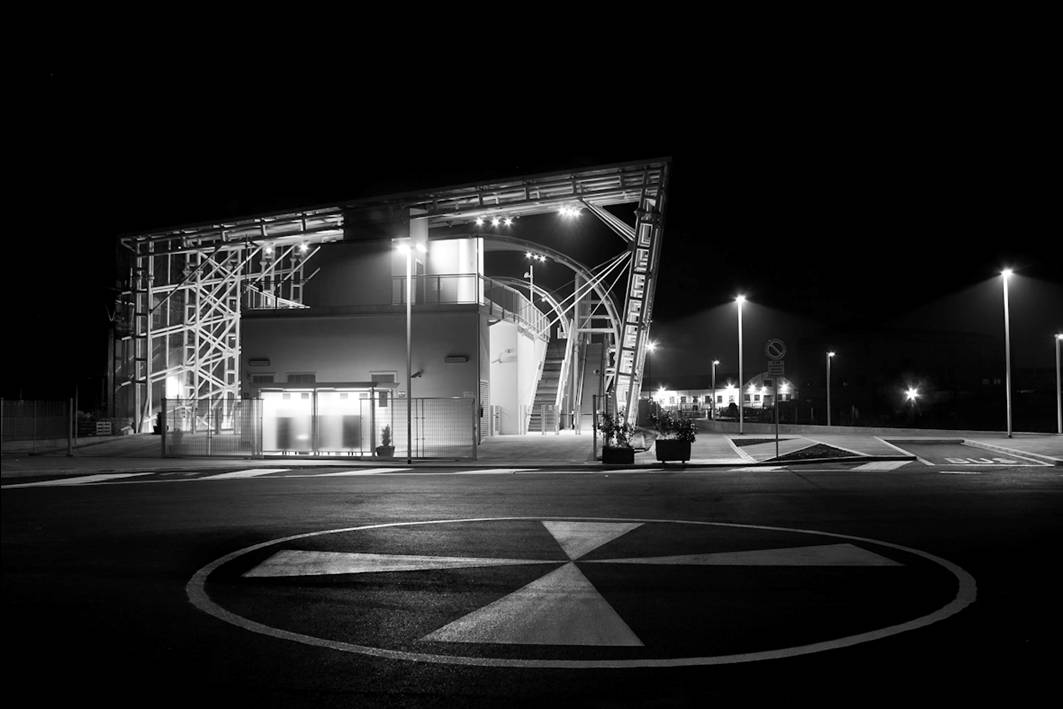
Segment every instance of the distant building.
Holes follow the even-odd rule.
[[[726,409],[732,404],[739,405],[739,388],[731,381],[725,380],[714,390],[710,387],[671,388],[661,385],[645,393],[646,398],[651,398],[667,410],[675,410],[687,412],[699,412],[711,409],[714,398],[717,410]],[[795,384],[787,377],[774,377],[766,372],[762,372],[748,379],[742,389],[742,405],[746,408],[762,409],[772,407],[778,395],[779,402],[797,401],[799,392]]]

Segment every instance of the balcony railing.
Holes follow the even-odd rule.
[[[412,276],[412,296],[411,301],[414,305],[421,304],[480,304],[484,303],[483,286],[483,279],[476,274],[433,274]],[[392,305],[404,305],[406,301],[406,276],[393,277],[392,290]]]

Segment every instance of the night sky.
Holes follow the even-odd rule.
[[[22,76],[19,127],[12,149],[17,213],[9,228],[4,396],[56,396],[104,370],[106,306],[114,279],[114,240],[121,233],[392,192],[638,159],[671,156],[673,168],[654,331],[666,352],[668,336],[681,343],[660,361],[678,372],[703,372],[706,353],[733,347],[733,295],[747,293],[764,333],[824,337],[882,324],[1001,333],[998,269],[1008,265],[1017,271],[1012,300],[1016,366],[1052,367],[1051,333],[1063,330],[1063,240],[1059,226],[1058,133],[1035,77],[977,76],[969,80],[819,84],[794,80],[730,93],[713,84],[662,94],[652,111],[634,111],[635,86],[602,103],[594,94],[563,98],[561,108],[521,91],[498,103],[471,101],[460,92],[442,97],[364,83],[333,90],[325,101],[266,89],[261,81],[89,73],[70,65]]]

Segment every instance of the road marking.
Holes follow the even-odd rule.
[[[277,473],[286,472],[290,469],[250,469],[201,477],[199,480],[208,480],[212,481],[226,479],[239,479],[256,477],[272,473]]]
[[[1039,465],[1050,466],[1057,462],[1063,461],[1062,459],[1047,455],[1030,452],[1026,452],[1012,448],[970,439],[964,439],[963,445],[978,448],[1028,460]]]
[[[908,464],[910,461],[874,461],[851,468],[852,470],[861,471],[880,471],[882,472],[895,470]]]
[[[867,453],[846,448],[834,443],[828,443],[821,440],[811,438],[807,436],[802,436],[805,438],[819,444],[847,452],[857,456],[864,457],[868,455]]]
[[[343,476],[354,476],[373,475],[391,472],[406,471],[413,469],[410,468],[379,467],[381,468],[366,468],[327,473],[323,473],[301,476],[289,476],[292,477],[320,477]]]
[[[980,471],[936,471],[941,474],[954,475],[980,475],[983,473]]]
[[[584,563],[602,563],[692,565],[747,566],[902,566],[898,562],[847,543],[838,544],[732,552],[678,555],[674,556],[588,560]]]
[[[266,625],[229,611],[212,600],[205,589],[208,577],[220,567],[243,556],[276,545],[317,536],[390,528],[487,522],[544,521],[537,517],[482,517],[473,518],[384,523],[291,535],[259,543],[227,554],[200,568],[186,584],[186,593],[191,603],[200,610],[221,620],[251,632],[312,646],[388,659],[462,666],[581,669],[700,666],[729,664],[786,658],[849,647],[926,627],[957,614],[977,599],[977,584],[972,576],[954,563],[920,550],[874,539],[806,529],[685,520],[589,518],[604,523],[677,524],[803,534],[872,544],[917,556],[943,568],[957,580],[956,596],[936,610],[910,620],[885,627],[829,640],[775,649],[709,656],[618,659],[551,659],[445,655],[389,649],[318,637]],[[588,518],[559,518],[563,520],[584,521]]]
[[[882,438],[877,436],[874,437],[884,444],[906,455],[913,456],[915,457],[917,461],[925,465],[933,467],[935,464],[930,462],[922,457],[916,456],[909,451],[905,450]]]
[[[736,445],[731,437],[725,436],[725,439],[739,457],[750,462],[756,462],[756,459],[752,455],[742,450],[742,448]]]
[[[515,644],[642,647],[643,643],[577,567],[570,561],[563,566],[492,603],[464,616],[423,637],[422,641],[469,643],[496,643]]]
[[[496,468],[492,469],[460,471],[453,474],[466,475],[487,475],[514,474],[520,472],[530,472],[537,469],[532,468]]]
[[[101,474],[63,478],[27,483],[22,483],[2,486],[3,489],[29,487],[62,486],[68,486],[90,484],[133,477],[150,474],[151,473],[140,473],[110,474]]]
[[[563,549],[570,559],[576,559],[638,527],[642,523],[611,523],[589,522],[553,521],[543,521],[542,523]]]
[[[737,472],[770,471],[777,471],[785,468],[787,466],[778,465],[774,466],[752,466],[733,468],[729,469],[728,472]]]
[[[250,578],[372,573],[402,571],[416,571],[441,569],[564,563],[557,560],[545,560],[401,555],[291,550],[281,550],[243,575]]]

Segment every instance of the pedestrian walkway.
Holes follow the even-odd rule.
[[[529,467],[566,468],[595,468],[601,465],[593,456],[594,437],[588,431],[580,435],[566,431],[556,434],[513,435],[489,437],[479,446],[477,460],[417,460],[410,466],[401,455],[390,461],[378,458],[315,458],[290,456],[257,459],[252,463],[263,470],[270,464],[287,468],[306,466],[334,467],[344,475],[365,475],[390,471],[397,467],[440,466],[520,471]],[[77,448],[71,458],[63,452],[39,455],[5,454],[0,462],[0,477],[6,479],[57,475],[61,476],[118,474],[147,471],[216,470],[223,472],[238,469],[242,459],[250,470],[251,460],[236,458],[162,458],[159,454],[159,436],[136,435]],[[1002,454],[1023,454],[1053,465],[1063,465],[1063,436],[1048,434],[1015,434],[1011,439],[1000,433],[985,433],[926,431],[916,435],[909,431],[889,432],[879,428],[872,432],[806,432],[781,435],[779,453],[784,455],[822,443],[850,456],[863,456],[875,460],[911,460],[912,456],[885,441],[892,437],[907,440],[950,439]],[[771,462],[775,455],[774,437],[764,434],[748,434],[743,437],[733,433],[699,432],[692,446],[690,464],[736,467]],[[659,467],[651,442],[649,450],[635,452],[635,465]],[[758,438],[763,442],[750,446],[735,445],[736,440]],[[786,460],[787,465],[805,461]]]

